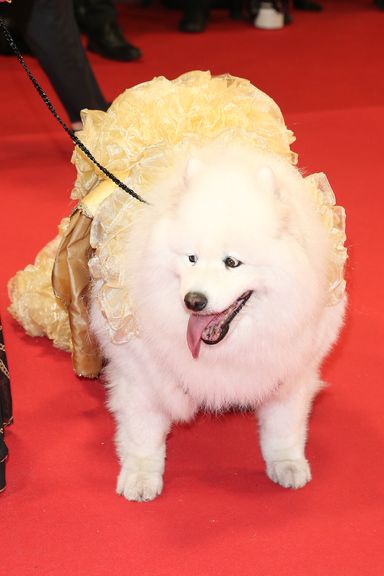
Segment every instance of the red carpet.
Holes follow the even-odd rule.
[[[130,39],[142,48],[145,57],[140,63],[114,64],[91,54],[91,61],[109,100],[124,88],[161,74],[173,77],[185,71],[198,68],[244,76],[274,97],[283,109],[288,124],[296,133],[301,166],[310,171],[325,170],[348,216],[349,276],[350,305],[346,329],[324,372],[330,385],[319,397],[312,416],[308,448],[314,480],[300,492],[287,491],[272,484],[265,476],[258,448],[254,420],[250,415],[201,416],[193,426],[175,428],[170,438],[164,494],[152,504],[131,504],[114,494],[117,464],[112,441],[114,423],[105,409],[103,386],[97,382],[79,381],[73,374],[68,356],[45,340],[28,338],[7,314],[6,280],[32,260],[39,248],[54,235],[57,221],[70,210],[69,192],[75,175],[69,160],[72,146],[33,91],[15,59],[0,58],[1,90],[1,232],[0,287],[1,309],[13,387],[15,424],[8,430],[7,441],[10,451],[7,491],[0,496],[1,521],[0,572],[14,576],[49,575],[97,576],[126,574],[156,576],[191,575],[378,576],[384,574],[384,426],[383,413],[384,331],[383,247],[384,54],[384,16],[367,1],[334,2],[321,14],[294,14],[294,25],[277,32],[257,31],[246,24],[229,21],[223,12],[214,12],[207,33],[192,38],[176,32],[178,14],[159,9],[122,9],[122,21]],[[49,86],[34,60],[28,60],[45,86]]]

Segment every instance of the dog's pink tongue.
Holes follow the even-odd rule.
[[[199,355],[202,334],[205,329],[208,325],[215,317],[215,315],[204,315],[192,314],[189,320],[187,330],[187,342],[193,357],[193,358],[197,358]]]

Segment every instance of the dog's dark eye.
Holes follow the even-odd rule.
[[[196,263],[198,259],[196,255],[188,255],[189,262],[190,262],[194,264]]]
[[[235,268],[239,267],[242,263],[241,261],[233,257],[227,257],[226,259],[225,257],[224,263],[227,268]]]

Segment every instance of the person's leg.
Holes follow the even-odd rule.
[[[141,55],[141,51],[127,41],[117,21],[117,13],[112,0],[74,0],[76,17],[81,29],[88,36],[88,49],[106,58],[121,61],[129,61],[138,59]]]
[[[30,5],[29,17],[23,20],[23,33],[26,41],[30,46],[50,80],[65,108],[72,123],[80,122],[80,112],[83,108],[106,110],[108,105],[101,91],[87,58],[81,42],[80,33],[74,15],[72,0],[34,0]]]
[[[11,34],[13,38],[17,44],[18,48],[22,54],[31,54],[29,47],[25,43],[22,37],[18,32],[15,25],[14,10],[14,4],[2,3],[0,6],[0,16],[3,20],[7,28]],[[0,32],[0,55],[14,56],[14,52],[4,35]]]
[[[181,19],[179,23],[179,29],[181,32],[192,33],[199,33],[204,31],[206,27],[209,15],[210,4],[210,0],[183,0],[183,11]]]

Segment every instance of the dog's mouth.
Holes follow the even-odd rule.
[[[250,290],[241,295],[235,302],[222,312],[214,314],[191,314],[188,324],[187,333],[187,342],[193,358],[198,358],[201,344],[202,340],[205,344],[214,345],[222,341],[227,334],[231,323],[249,299],[254,291]]]

